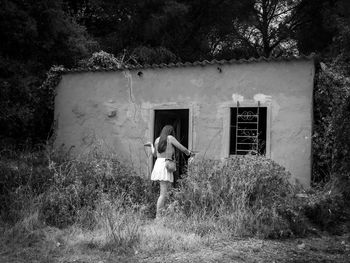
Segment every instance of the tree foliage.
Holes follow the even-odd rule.
[[[173,57],[177,60],[190,61],[213,58],[213,51],[218,43],[230,30],[233,20],[237,17],[244,17],[245,10],[250,1],[214,0],[199,1],[195,0],[186,1],[182,0],[156,0],[120,1],[102,0],[100,1],[81,1],[78,5],[67,0],[69,9],[82,24],[87,27],[89,33],[97,37],[103,43],[101,47],[108,52],[118,54],[126,48],[131,55],[135,52],[138,56],[140,50],[149,54],[151,59],[147,62],[144,56],[141,62],[149,63],[154,60],[153,53],[168,54],[164,57],[165,61]]]
[[[233,29],[230,33],[230,42],[234,43],[234,45],[243,46],[243,48],[250,50],[253,55],[258,56],[263,56],[268,57],[272,55],[277,56],[296,53],[296,42],[293,36],[294,31],[300,26],[302,25],[302,21],[297,14],[297,9],[302,1],[299,0],[254,0],[248,10],[249,18],[243,23],[239,19],[233,20]]]
[[[315,124],[314,128],[315,132],[313,141],[314,153],[314,181],[322,181],[335,183],[346,191],[348,196],[350,196],[349,188],[350,182],[350,141],[349,137],[350,119],[350,70],[349,66],[350,56],[350,41],[350,2],[343,0],[336,1],[325,1],[322,11],[323,15],[323,24],[320,24],[320,28],[324,28],[331,32],[332,38],[329,44],[321,50],[323,62],[322,61],[316,79],[314,98],[314,119]]]
[[[315,93],[315,128],[313,142],[313,146],[315,154],[314,162],[315,166],[315,171],[316,180],[323,180],[328,181],[331,177],[344,172],[345,165],[349,168],[350,158],[350,141],[348,131],[350,121],[349,117],[350,85],[350,79],[329,68],[326,64],[322,63],[316,78],[317,82]],[[349,178],[350,180],[350,174],[348,174]]]
[[[36,1],[28,0],[23,1],[15,0],[2,0],[0,12],[0,39],[2,39],[0,47],[0,120],[2,127],[0,134],[0,138],[11,138],[18,142],[22,142],[28,139],[35,141],[47,138],[52,120],[52,112],[48,107],[48,95],[46,91],[39,88],[47,70],[54,64],[74,65],[79,59],[89,54],[91,49],[98,44],[87,35],[84,28],[75,22],[73,18],[66,14],[63,10],[63,5],[61,1],[45,0]]]

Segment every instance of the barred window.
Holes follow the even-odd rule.
[[[255,154],[266,155],[266,139],[267,107],[232,107],[231,110],[230,133],[230,155],[236,155]]]

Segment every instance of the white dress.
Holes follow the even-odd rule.
[[[166,164],[166,160],[165,156],[173,156],[173,155],[175,151],[174,146],[183,152],[184,152],[188,155],[189,155],[189,151],[182,145],[172,136],[169,135],[168,138],[167,147],[165,155],[163,153],[159,154],[157,150],[157,159],[153,168],[153,170],[151,176],[151,180],[156,181],[168,181],[173,182],[174,180],[173,172],[169,172],[165,166]],[[155,142],[156,147],[154,148],[157,149],[157,145],[159,141],[159,137],[158,137]]]
[[[174,178],[173,173],[168,171],[165,166],[166,162],[166,158],[157,158],[151,175],[151,180],[156,181],[168,181],[173,182],[174,180]]]
[[[169,143],[169,138],[168,140],[166,149],[165,154],[159,154],[157,150],[159,141],[159,137],[158,137],[155,142],[155,150],[157,153],[157,158],[155,163],[153,169],[151,176],[151,180],[156,181],[166,181],[173,182],[174,180],[173,172],[169,172],[166,167],[166,159],[171,157],[174,153],[174,149],[171,143]],[[164,157],[167,156],[167,158]]]

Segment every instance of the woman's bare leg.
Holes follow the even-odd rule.
[[[167,196],[169,184],[169,182],[165,181],[160,181],[160,194],[157,203],[157,213],[156,217],[158,218],[160,215],[161,210],[165,207],[164,206]]]

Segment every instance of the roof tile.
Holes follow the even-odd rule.
[[[191,62],[181,62],[165,64],[166,63],[148,65],[150,64],[138,65],[134,66],[134,65],[104,68],[95,67],[87,68],[77,68],[67,69],[65,68],[57,71],[63,73],[87,72],[116,71],[137,69],[160,68],[186,67],[191,66],[196,66],[200,65],[201,66],[219,64],[219,65],[230,64],[254,63],[259,62],[265,62],[284,61],[312,59],[316,56],[312,53],[309,55],[290,56],[272,57],[268,58],[264,57],[244,59],[218,60],[215,59],[210,61],[207,60]]]

